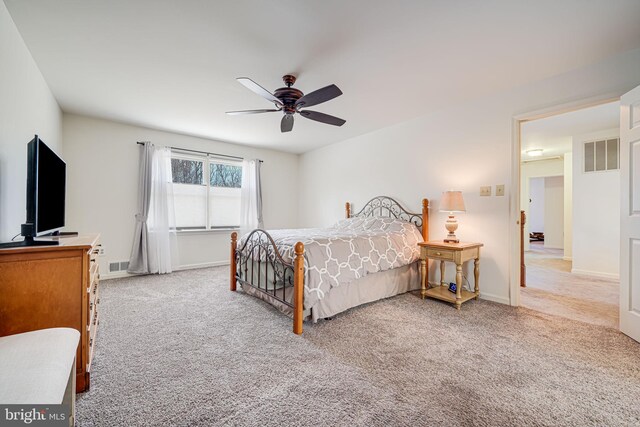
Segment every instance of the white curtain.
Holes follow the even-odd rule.
[[[264,228],[262,216],[262,196],[261,189],[260,168],[261,164],[260,160],[243,160],[241,195],[241,214],[240,233],[244,234],[256,228]]]
[[[145,143],[141,164],[141,175],[139,188],[140,198],[140,211],[136,217],[139,225],[136,229],[129,270],[130,273],[157,273],[162,274],[172,272],[177,257],[175,227],[175,213],[173,199],[173,188],[171,170],[171,152],[169,148],[155,146],[149,143]]]
[[[176,244],[175,225],[175,215],[171,166],[171,150],[166,147],[156,147],[152,157],[151,180],[151,191],[150,206],[148,218],[149,236],[149,272],[162,274],[172,272]]]

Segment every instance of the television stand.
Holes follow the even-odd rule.
[[[96,347],[97,329],[99,325],[101,308],[100,301],[100,270],[98,254],[99,236],[95,234],[63,239],[55,246],[35,246],[0,250],[0,337],[47,328],[64,327],[80,330],[80,343],[75,351],[76,363],[71,375],[75,375],[77,393],[90,389],[92,360]],[[2,382],[0,388],[7,389]]]
[[[0,249],[9,248],[23,247],[42,246],[50,246],[57,245],[60,243],[56,240],[34,240],[34,238],[30,236],[26,236],[23,241],[0,243]]]

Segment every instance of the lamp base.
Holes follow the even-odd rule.
[[[445,226],[448,232],[447,236],[444,240],[445,243],[459,243],[459,239],[457,237],[455,233],[458,227],[457,221],[452,212],[446,221]]]

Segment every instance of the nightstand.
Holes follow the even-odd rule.
[[[480,248],[484,245],[481,243],[446,243],[442,241],[428,241],[417,244],[420,246],[421,270],[422,298],[429,297],[449,302],[454,304],[459,311],[461,304],[471,299],[477,299],[479,294],[479,272]],[[427,259],[440,260],[440,286],[435,286],[428,289],[427,282]],[[470,260],[474,260],[474,277],[475,281],[474,293],[463,289],[462,266],[465,262]],[[448,285],[445,281],[445,262],[453,262],[456,266],[456,280],[457,290],[455,294],[448,290]]]

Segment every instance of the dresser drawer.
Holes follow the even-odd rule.
[[[431,258],[443,260],[454,260],[454,251],[443,249],[436,249],[426,248],[426,256],[427,258]]]

